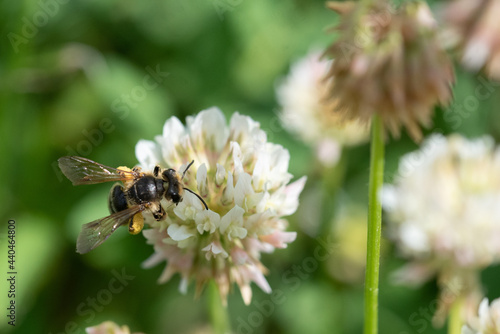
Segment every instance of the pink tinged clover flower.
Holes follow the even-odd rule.
[[[333,61],[322,59],[323,51],[312,51],[303,58],[293,64],[289,74],[279,82],[276,88],[276,97],[281,107],[280,118],[283,125],[286,129],[296,135],[306,143],[315,148],[317,159],[326,166],[334,166],[338,161],[343,147],[356,145],[366,142],[369,134],[369,128],[358,120],[346,120],[340,112],[334,112],[336,105],[336,101],[331,102],[328,95],[332,80],[325,78],[329,71]]]
[[[189,281],[196,281],[196,294],[200,293],[205,283],[212,279],[217,283],[221,296],[224,301],[233,282],[238,284],[245,303],[249,305],[252,295],[250,283],[254,282],[265,292],[270,293],[271,289],[264,276],[268,271],[260,261],[260,253],[272,253],[275,248],[284,248],[296,238],[296,232],[284,232],[288,224],[283,217],[295,213],[299,203],[298,198],[305,184],[306,176],[290,184],[292,176],[288,171],[290,153],[282,146],[268,142],[265,132],[260,129],[260,125],[249,117],[234,113],[228,125],[222,112],[214,107],[203,111],[193,117],[187,117],[185,127],[175,116],[165,122],[163,136],[157,136],[154,141],[140,140],[136,147],[136,155],[142,168],[150,170],[156,165],[173,168],[182,173],[190,161],[195,160],[183,179],[184,186],[198,193],[208,205],[208,211],[196,196],[188,192],[184,192],[183,201],[174,207],[165,201],[162,205],[167,208],[168,218],[156,222],[151,216],[145,215],[145,219],[151,228],[143,231],[148,243],[154,246],[154,253],[142,266],[149,268],[166,260],[167,264],[159,279],[159,283],[167,282],[174,274],[179,273],[181,277],[180,291],[186,293]]]

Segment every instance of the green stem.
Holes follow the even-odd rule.
[[[384,155],[383,126],[382,122],[379,116],[375,115],[372,121],[371,154],[370,165],[369,188],[368,228],[367,251],[367,259],[365,281],[365,305],[364,309],[365,313],[364,330],[364,334],[376,334],[378,331],[378,304],[380,255],[381,233],[381,218],[382,216],[381,203],[378,196],[383,183]]]
[[[458,296],[456,300],[454,302],[450,310],[448,322],[448,334],[461,334],[462,332],[462,314],[461,314],[464,301],[464,299],[462,296]]]
[[[223,305],[216,283],[212,280],[209,284],[208,289],[209,296],[208,297],[208,306],[210,318],[214,334],[225,334],[230,333],[230,325],[227,307]]]

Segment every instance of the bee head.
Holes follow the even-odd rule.
[[[165,181],[170,182],[177,180],[179,180],[179,177],[177,173],[174,169],[170,168],[165,170],[164,170],[162,174],[162,177]]]

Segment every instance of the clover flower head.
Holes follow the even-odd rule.
[[[355,145],[366,141],[368,137],[368,127],[356,120],[347,120],[339,113],[331,112],[334,103],[328,101],[328,89],[331,84],[331,79],[325,79],[333,61],[322,58],[324,51],[312,51],[303,58],[294,63],[288,76],[281,81],[276,90],[277,99],[281,107],[280,117],[284,127],[301,138],[305,142],[317,148],[319,159],[326,162],[328,158],[328,151],[332,157],[338,154],[341,146]]]
[[[400,128],[404,126],[415,141],[419,141],[422,136],[420,125],[429,126],[435,104],[447,104],[451,98],[451,85],[454,80],[452,63],[437,37],[437,25],[426,2],[409,2],[395,9],[388,0],[377,0],[366,5],[364,2],[352,3],[329,2],[329,7],[343,16],[337,30],[343,34],[325,52],[334,60],[327,77],[332,79],[329,95],[330,101],[335,101],[334,111],[340,112],[348,119],[358,119],[367,123],[375,113],[381,118],[385,127],[396,137],[400,135]]]
[[[295,232],[286,232],[287,222],[283,217],[294,213],[298,205],[298,199],[306,180],[305,176],[290,184],[292,176],[288,171],[290,153],[280,145],[267,142],[266,133],[260,129],[260,125],[249,117],[234,113],[228,125],[222,112],[216,108],[210,108],[193,117],[187,117],[185,127],[175,116],[165,122],[163,134],[152,141],[140,140],[136,147],[136,154],[141,166],[146,169],[151,169],[156,165],[173,168],[182,173],[190,161],[195,160],[183,179],[184,186],[198,193],[208,205],[208,211],[194,194],[186,191],[183,196],[183,201],[174,207],[165,202],[163,206],[167,208],[168,218],[156,222],[152,217],[144,215],[151,228],[143,231],[148,243],[153,245],[155,252],[143,265],[148,268],[166,260],[167,265],[158,281],[164,283],[177,273],[182,276],[180,290],[186,293],[189,281],[195,280],[197,295],[209,280],[214,279],[224,301],[233,282],[238,283],[245,303],[250,304],[252,294],[249,283],[254,282],[263,290],[268,293],[272,290],[263,275],[268,271],[260,261],[260,253],[271,252],[276,248],[284,248],[297,237]]]
[[[404,254],[420,261],[433,262],[441,266],[480,269],[500,260],[500,167],[500,149],[494,149],[493,140],[487,137],[474,140],[468,140],[458,135],[447,138],[440,135],[433,135],[427,140],[419,151],[404,156],[401,160],[399,168],[399,175],[394,185],[385,185],[382,194],[382,203],[393,225],[394,235],[400,249]]]
[[[471,300],[481,293],[480,281],[478,277],[479,271],[492,264],[500,262],[500,181],[500,149],[495,149],[493,140],[488,137],[470,140],[458,135],[447,137],[440,135],[433,135],[426,140],[420,150],[406,155],[401,159],[397,176],[393,185],[384,185],[381,194],[382,205],[388,215],[389,235],[395,242],[402,255],[410,259],[410,264],[399,270],[395,276],[402,283],[419,284],[437,274],[439,284],[442,289],[454,285],[453,296],[457,297],[461,295]],[[448,298],[445,308],[451,305],[452,299]]]

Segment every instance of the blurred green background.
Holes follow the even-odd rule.
[[[290,172],[297,177],[308,174],[309,178],[298,212],[290,218],[290,230],[298,231],[297,240],[286,249],[263,255],[263,262],[270,270],[268,279],[272,288],[282,293],[279,302],[270,303],[271,297],[253,286],[254,297],[251,306],[245,306],[237,289],[230,295],[228,303],[233,330],[243,333],[360,333],[362,328],[363,283],[364,213],[366,209],[369,155],[368,145],[345,150],[341,167],[324,170],[318,167],[311,149],[283,130],[276,117],[278,109],[274,93],[276,82],[288,72],[290,65],[314,47],[326,47],[332,38],[325,29],[336,22],[336,15],[324,9],[323,1],[210,0],[200,1],[167,0],[150,2],[107,0],[70,1],[66,0],[1,1],[0,93],[1,165],[0,209],[2,220],[0,228],[2,282],[0,286],[1,333],[82,333],[85,328],[109,319],[146,333],[209,333],[206,294],[194,301],[192,287],[185,296],[178,292],[178,277],[163,285],[156,284],[164,265],[145,271],[140,265],[153,251],[141,235],[132,237],[124,230],[118,231],[105,244],[85,256],[75,253],[75,241],[82,224],[106,215],[109,184],[75,187],[59,173],[55,163],[60,156],[75,154],[112,166],[136,164],[134,148],[139,139],[152,139],[161,132],[164,121],[174,114],[181,119],[215,105],[220,107],[228,118],[236,110],[261,122],[271,141],[285,145],[291,152]],[[445,333],[445,329],[433,329],[429,320],[436,305],[436,282],[430,282],[418,290],[392,285],[389,275],[403,263],[389,242],[385,242],[382,261],[380,301],[380,333]],[[482,77],[457,70],[455,104],[446,112],[437,108],[433,128],[425,132],[460,132],[470,137],[489,134],[500,140],[499,86],[489,86],[490,94],[483,98],[484,85]],[[7,219],[15,219],[17,228],[17,319],[15,328],[7,325]],[[387,146],[386,180],[391,181],[401,155],[418,147],[404,134],[400,140],[391,140]],[[489,298],[500,297],[500,287],[496,282],[500,268],[488,268],[482,276]],[[336,241],[335,252],[325,260],[317,261],[313,253],[332,233]],[[125,272],[129,279],[113,294],[106,293],[117,272]],[[155,69],[163,74],[145,83],[144,78]]]

